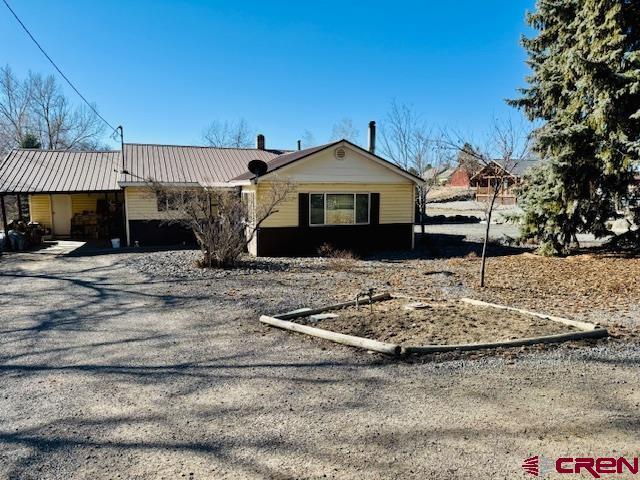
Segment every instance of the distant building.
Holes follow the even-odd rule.
[[[512,205],[517,203],[517,189],[522,183],[523,178],[526,172],[533,166],[539,162],[539,160],[518,160],[513,168],[505,167],[501,160],[492,160],[468,180],[471,187],[476,189],[476,201],[482,201],[486,202],[490,201],[496,187],[502,177],[505,178],[498,193],[496,200],[499,204],[508,205]]]

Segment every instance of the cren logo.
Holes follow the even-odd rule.
[[[528,458],[522,463],[522,467],[524,471],[534,476],[539,477],[544,477],[552,468],[551,462],[541,456],[536,455],[532,457]]]
[[[557,458],[555,462],[546,459],[541,456],[536,455],[524,460],[522,467],[525,472],[537,477],[542,477],[551,471],[561,474],[581,474],[588,473],[594,478],[598,479],[607,474],[621,474],[626,472],[631,474],[636,475],[640,472],[639,457],[634,457],[630,459],[623,457],[614,458],[612,457],[584,458],[586,457],[579,458],[563,457]]]

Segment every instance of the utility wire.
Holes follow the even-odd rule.
[[[49,61],[62,77],[77,94],[95,114],[99,118],[117,134],[116,127],[114,127],[102,116],[98,112],[94,106],[86,99],[47,53],[21,20],[6,0],[2,0],[6,6],[27,34],[43,54]]]

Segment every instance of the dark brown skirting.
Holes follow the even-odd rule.
[[[189,230],[177,224],[167,224],[159,220],[130,220],[129,225],[131,246],[133,246],[137,240],[140,246],[174,245],[189,244],[196,244],[193,233]]]
[[[289,256],[312,255],[317,254],[318,248],[324,244],[328,244],[337,249],[344,249],[359,253],[366,253],[384,250],[403,250],[412,248],[413,224],[381,224],[373,225],[324,226],[320,227],[286,227],[262,228],[257,231],[257,238],[258,256]]]

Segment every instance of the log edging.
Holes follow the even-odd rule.
[[[580,332],[571,332],[501,341],[465,344],[439,345],[427,345],[411,346],[378,341],[362,337],[354,336],[288,321],[292,319],[307,317],[311,315],[355,305],[355,300],[302,311],[295,311],[271,316],[262,315],[258,321],[271,326],[328,340],[345,345],[395,356],[417,354],[424,354],[514,347],[538,344],[558,343],[589,338],[600,338],[608,336],[608,331],[597,324],[573,320],[518,308],[471,299],[466,297],[458,300],[466,303],[478,306],[514,311],[578,328]],[[401,295],[393,295],[389,293],[382,293],[371,297],[371,303],[388,300],[395,298],[411,298]],[[370,302],[365,302],[360,303],[364,305]]]

